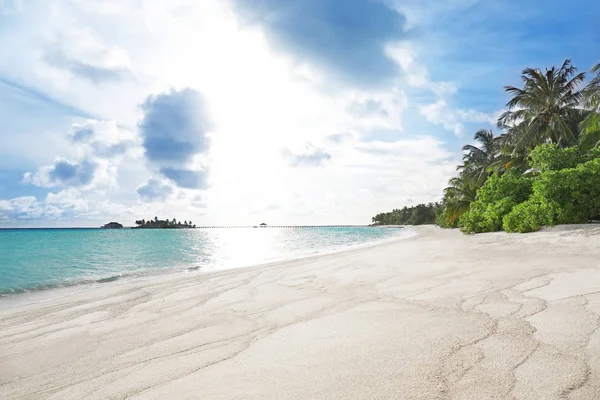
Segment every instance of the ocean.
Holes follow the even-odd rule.
[[[131,276],[149,275],[182,271],[215,271],[338,251],[364,244],[384,241],[410,235],[409,230],[371,227],[350,228],[231,228],[168,230],[142,230],[128,229],[114,230],[92,229],[10,229],[0,230],[0,295],[5,296],[22,292],[93,283],[105,283]]]

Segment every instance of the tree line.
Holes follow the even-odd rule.
[[[178,221],[174,218],[171,220],[168,219],[164,220],[159,220],[158,217],[154,217],[154,219],[147,220],[143,219],[134,221],[137,226],[134,228],[141,229],[167,229],[196,228],[196,225],[193,224],[192,221]]]
[[[500,133],[495,135],[491,130],[480,130],[473,136],[476,144],[463,146],[463,162],[457,167],[458,175],[450,180],[435,214],[436,223],[443,227],[458,227],[466,233],[472,233],[504,230],[508,232],[530,232],[549,225],[579,223],[600,219],[600,63],[591,69],[592,77],[586,85],[586,74],[577,70],[568,59],[560,67],[523,69],[521,76],[522,86],[504,86],[511,97],[497,123]]]
[[[378,214],[372,218],[373,225],[413,225],[434,224],[443,207],[441,203],[429,203],[427,204],[421,204],[411,207],[405,207],[401,209],[395,209],[390,212]]]

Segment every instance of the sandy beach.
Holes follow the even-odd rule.
[[[426,227],[416,228],[417,236],[390,243],[307,259],[208,274],[194,273],[111,283],[39,303],[0,310],[0,399],[458,399],[600,399],[600,226],[552,229],[527,235],[498,233],[467,236],[457,231]]]

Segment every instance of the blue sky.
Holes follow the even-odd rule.
[[[94,226],[116,218],[126,224],[155,215],[209,224],[280,223],[368,223],[373,214],[405,205],[438,200],[460,157],[460,147],[480,128],[490,129],[507,100],[503,85],[518,85],[522,68],[559,65],[568,57],[584,72],[600,61],[598,20],[600,5],[581,0],[571,2],[454,0],[344,0],[122,0],[45,2],[40,0],[4,0],[0,9],[0,141],[0,226]]]

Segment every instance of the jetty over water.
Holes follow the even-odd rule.
[[[257,228],[261,229],[274,228],[299,228],[297,229],[306,228],[361,228],[368,227],[371,225],[242,225],[238,226],[198,226],[197,229],[229,229],[233,228],[237,229],[242,228]]]

